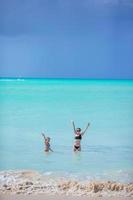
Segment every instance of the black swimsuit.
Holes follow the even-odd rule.
[[[76,135],[75,138],[75,140],[81,140],[82,139],[82,135],[80,134],[81,135]],[[78,150],[80,149],[80,145],[76,146],[78,145],[74,145],[74,147],[77,151]]]
[[[82,139],[82,135],[81,134],[76,136],[75,137],[76,140],[81,140]]]
[[[75,146],[73,147],[77,150],[80,149],[80,146],[73,145]]]

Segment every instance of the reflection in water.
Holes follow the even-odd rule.
[[[75,152],[73,152],[73,159],[75,162],[79,162],[83,159],[82,158],[81,152],[77,151]]]

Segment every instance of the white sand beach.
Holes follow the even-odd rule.
[[[4,200],[11,200],[16,199],[20,200],[33,199],[31,200],[38,199],[42,200],[41,199],[45,200],[46,199],[54,200],[62,199],[67,200],[72,199],[72,200],[76,198],[77,199],[87,200],[88,199],[92,200],[96,199],[104,199],[102,200],[108,199],[112,200],[119,199],[125,200],[132,199],[133,197],[133,184],[131,183],[120,183],[108,181],[77,181],[72,179],[68,179],[61,177],[48,177],[35,171],[3,171],[5,172],[0,172],[0,199]]]

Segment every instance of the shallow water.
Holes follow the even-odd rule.
[[[132,146],[133,136],[133,81],[97,80],[85,80],[33,79],[0,79],[0,153],[1,160],[0,165],[0,170],[20,169],[32,169],[40,171],[44,173],[63,174],[70,176],[78,176],[81,178],[85,177],[90,178],[109,179],[127,181],[131,182],[133,179],[133,150]],[[92,124],[84,136],[82,142],[82,152],[76,154],[72,152],[72,148],[74,136],[71,124],[71,119],[73,119],[77,127],[85,128],[88,121]],[[43,139],[40,133],[44,129],[47,135],[51,137],[51,143],[54,153],[44,153],[43,148]]]

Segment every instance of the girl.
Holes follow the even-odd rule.
[[[46,137],[44,133],[42,133],[42,135],[44,139],[45,148],[45,152],[47,152],[52,151],[53,153],[53,151],[50,146],[50,137]]]

